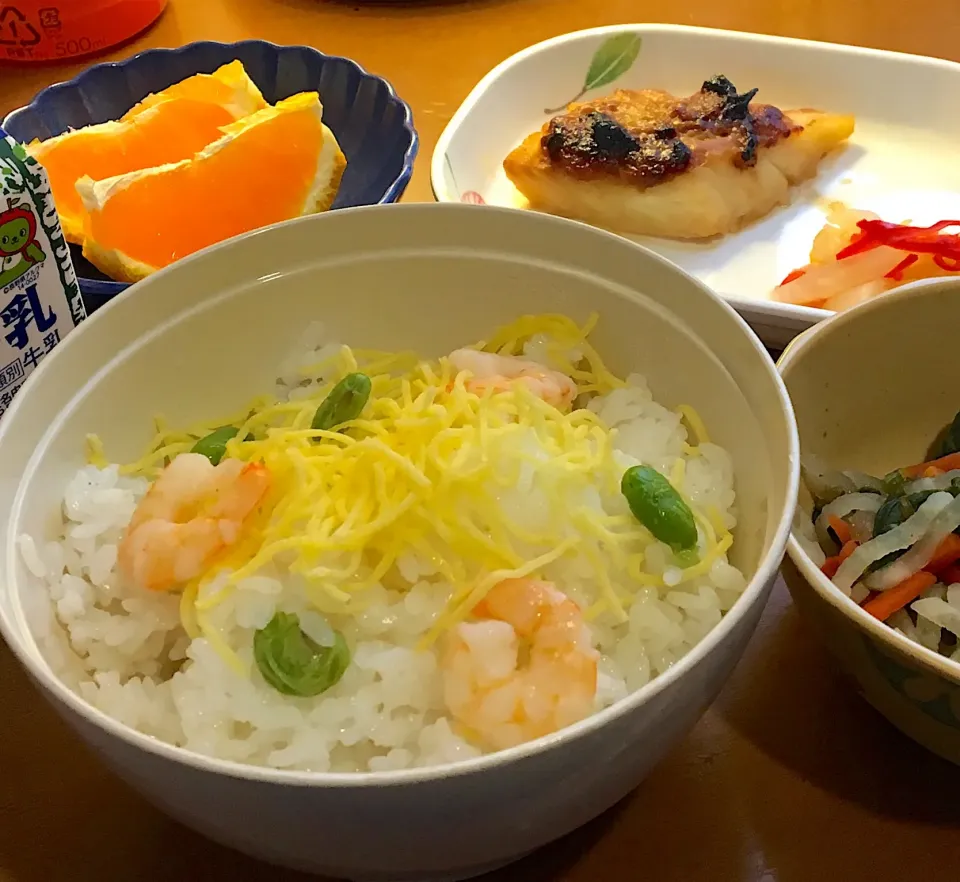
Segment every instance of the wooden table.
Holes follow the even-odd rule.
[[[652,882],[833,882],[930,882],[955,877],[960,867],[960,770],[931,757],[891,728],[843,683],[792,609],[782,584],[778,584],[757,634],[722,697],[687,738],[631,797],[581,832],[490,878],[487,882],[616,882],[643,878]],[[887,48],[960,60],[960,11],[955,0],[930,0],[914,10],[895,0],[727,0],[687,0],[677,6],[640,0],[612,0],[593,6],[583,0],[494,0],[425,4],[334,2],[318,0],[174,0],[156,27],[116,57],[150,46],[174,46],[199,39],[263,38],[280,43],[309,43],[327,52],[355,58],[373,72],[385,75],[412,106],[421,139],[421,156],[405,199],[430,201],[429,156],[444,125],[471,88],[492,66],[526,45],[567,31],[607,24],[655,20],[738,29]],[[0,645],[0,882],[153,882],[181,880],[294,882],[308,877],[268,867],[203,840],[156,812],[105,771],[64,726],[31,686],[6,648]],[[85,64],[19,69],[0,67],[0,118],[51,82],[74,76]]]

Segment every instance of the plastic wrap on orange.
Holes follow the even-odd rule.
[[[167,4],[167,0],[14,0],[7,2],[0,1],[0,63],[27,64],[51,62],[101,54],[142,32],[157,20]]]

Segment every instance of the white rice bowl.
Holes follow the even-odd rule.
[[[148,481],[122,476],[117,466],[80,468],[64,490],[61,538],[41,544],[25,534],[19,541],[26,567],[45,585],[53,615],[37,637],[43,653],[57,675],[95,708],[144,734],[210,757],[275,768],[319,772],[366,772],[441,765],[479,756],[482,751],[464,738],[445,708],[438,647],[419,652],[415,645],[443,610],[453,590],[430,562],[410,552],[399,557],[387,583],[407,590],[375,586],[365,611],[350,617],[322,616],[312,611],[295,577],[276,566],[245,579],[209,616],[222,638],[253,673],[245,676],[232,668],[204,636],[190,639],[180,623],[180,595],[138,591],[125,587],[117,569],[117,546]],[[720,621],[746,587],[746,578],[719,553],[705,574],[683,581],[667,546],[655,543],[646,550],[644,572],[661,578],[663,586],[638,588],[626,571],[609,560],[610,582],[635,596],[625,623],[604,612],[589,623],[592,642],[600,654],[595,711],[615,703],[673,666]],[[590,401],[590,407],[608,427],[617,429],[614,446],[620,467],[645,463],[668,475],[683,460],[684,494],[696,507],[712,506],[728,531],[736,526],[734,475],[729,455],[709,442],[692,449],[681,416],[655,403],[643,377],[631,375],[627,387]],[[338,684],[315,698],[291,698],[276,691],[261,678],[252,659],[252,636],[279,610],[298,613],[303,630],[319,644],[329,643],[335,626],[351,646],[351,664]],[[543,568],[542,575],[586,610],[596,601],[599,589],[582,554],[568,554]],[[520,486],[497,495],[516,521],[536,521],[549,506],[536,469],[527,468]],[[297,374],[299,365],[316,363],[325,349],[309,345],[303,355],[282,368],[278,393],[293,398],[311,394]],[[575,501],[612,516],[630,512],[622,495],[598,491]],[[545,358],[535,339],[527,345],[527,356]]]

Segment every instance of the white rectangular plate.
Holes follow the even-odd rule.
[[[573,99],[599,97],[618,88],[661,88],[681,96],[696,92],[704,79],[723,72],[743,91],[759,86],[758,100],[785,109],[808,107],[856,115],[856,132],[847,147],[826,159],[814,180],[794,190],[792,202],[737,233],[702,244],[630,236],[683,268],[729,300],[768,345],[779,346],[831,313],[772,301],[769,292],[793,269],[807,263],[813,237],[824,222],[825,203],[836,199],[850,206],[875,211],[886,220],[927,224],[946,218],[960,218],[960,164],[957,160],[960,120],[953,107],[960,92],[960,63],[856,47],[710,29],[637,23],[575,32],[532,46],[498,65],[474,88],[441,135],[432,158],[431,181],[437,201],[473,201],[522,208],[527,203],[502,172],[503,157],[553,115],[546,108],[558,109]]]

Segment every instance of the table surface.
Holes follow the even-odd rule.
[[[960,868],[960,770],[927,754],[893,729],[851,691],[796,615],[779,581],[759,629],[728,687],[693,731],[629,798],[584,829],[512,867],[487,877],[486,882],[585,882],[644,878],[658,882],[737,882],[833,880],[884,882],[933,882],[954,876]],[[158,25],[114,55],[118,58],[151,46],[174,46],[200,39],[228,41],[257,37],[280,43],[309,43],[329,53],[348,56],[389,79],[413,108],[421,140],[421,156],[404,200],[430,201],[429,156],[444,125],[476,82],[495,64],[529,44],[572,30],[608,24],[655,20],[760,32],[935,55],[960,61],[957,0],[928,0],[920,15],[908,15],[898,0],[727,0],[689,0],[677,5],[640,0],[609,0],[593,7],[583,0],[494,0],[424,3],[299,0],[173,0]],[[35,692],[5,646],[0,647],[0,882],[64,882],[189,879],[294,882],[308,877],[268,867],[206,841],[162,816],[105,771]],[[42,86],[74,76],[85,64],[0,70],[0,115],[28,101]]]

